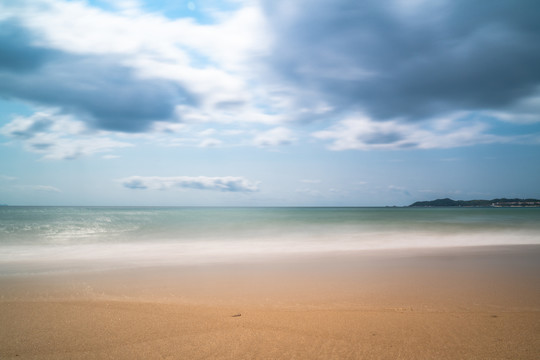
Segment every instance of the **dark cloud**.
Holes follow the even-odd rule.
[[[42,151],[47,150],[55,146],[54,145],[53,143],[34,143],[30,145],[33,149],[40,151]]]
[[[388,144],[392,144],[400,141],[403,139],[403,135],[399,133],[395,132],[383,132],[379,133],[376,133],[371,135],[366,138],[362,139],[363,142],[369,145]]]
[[[143,180],[144,179],[136,178],[129,178],[131,179],[127,179],[123,182],[123,186],[127,188],[134,189],[146,189],[149,187],[147,186],[146,186]]]
[[[29,71],[37,69],[45,62],[53,58],[54,52],[41,47],[30,46],[32,39],[29,33],[22,28],[14,21],[0,22],[0,71]]]
[[[22,99],[59,108],[68,113],[75,114],[94,128],[130,132],[144,131],[154,121],[172,119],[175,105],[186,103],[192,104],[197,100],[179,85],[171,81],[137,77],[133,70],[120,64],[117,58],[109,57],[87,56],[74,55],[42,48],[32,45],[32,35],[13,22],[0,23],[0,95]]]
[[[416,8],[414,3],[404,1],[344,0],[303,0],[294,2],[267,0],[264,7],[273,29],[277,34],[271,65],[275,75],[302,88],[308,88],[339,110],[363,110],[376,119],[402,117],[415,120],[449,111],[503,108],[534,92],[540,84],[540,4],[537,0],[451,1],[421,1]],[[400,9],[399,4],[410,7]],[[298,99],[304,103],[311,99]]]

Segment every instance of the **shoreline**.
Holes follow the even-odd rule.
[[[515,285],[535,277],[540,281],[540,244],[499,245],[389,249],[303,253],[248,257],[203,263],[148,265],[134,264],[116,267],[108,267],[98,262],[92,267],[73,268],[31,273],[0,273],[0,300],[35,298],[57,300],[81,298],[85,300],[93,294],[99,299],[130,299],[168,302],[193,297],[199,301],[205,296],[228,298],[236,291],[246,292],[255,297],[274,293],[280,295],[284,292],[303,294],[307,289],[315,287],[324,290],[331,288],[341,294],[353,295],[351,290],[361,286],[366,289],[377,288],[379,283],[400,288],[415,282],[429,290],[436,286],[437,276],[446,281],[445,287],[482,281],[507,281]]]
[[[397,247],[392,244],[386,246],[362,247],[350,242],[328,244],[321,241],[295,245],[297,247],[287,248],[286,241],[250,243],[244,240],[238,243],[228,242],[212,242],[201,245],[194,243],[127,243],[67,245],[50,245],[38,248],[34,245],[7,245],[3,248],[5,252],[0,259],[0,278],[14,276],[43,276],[67,273],[82,273],[164,267],[194,267],[215,266],[231,264],[268,263],[281,263],[285,261],[305,261],[314,258],[321,258],[325,259],[341,257],[345,259],[357,256],[366,258],[373,257],[416,256],[457,251],[464,254],[477,251],[494,251],[508,249],[531,248],[540,247],[540,244],[528,241],[508,243],[493,240],[484,244],[465,245],[461,243],[451,245],[429,244],[433,234],[416,234],[418,245],[405,245]],[[477,241],[483,237],[482,233],[470,235]],[[503,232],[499,237],[507,239],[510,235]],[[412,236],[405,232],[402,236]]]
[[[0,276],[0,357],[18,359],[98,359],[207,358],[236,359],[261,358],[286,359],[356,359],[479,358],[502,359],[506,358],[537,359],[540,354],[540,288],[540,245],[512,245],[453,248],[366,251],[344,254],[323,254],[230,264],[148,267],[76,273]]]

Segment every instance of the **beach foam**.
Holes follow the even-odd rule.
[[[32,272],[170,265],[186,265],[227,262],[249,262],[267,258],[310,254],[341,253],[370,250],[532,244],[540,244],[540,209],[344,209],[340,208],[306,209],[282,209],[148,208],[15,208],[0,211],[0,232],[2,236],[0,243],[0,274],[8,274]]]

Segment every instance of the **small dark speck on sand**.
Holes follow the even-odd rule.
[[[242,315],[239,313],[237,314],[232,315],[232,317],[239,317]]]

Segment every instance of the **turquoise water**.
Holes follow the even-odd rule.
[[[186,264],[231,261],[255,260],[262,257],[292,254],[358,250],[515,244],[540,244],[540,208],[233,208],[85,207],[0,207],[0,272],[8,273],[26,266],[33,269],[39,268],[36,264],[46,264],[48,268],[67,268],[75,266],[143,266],[166,264]]]

